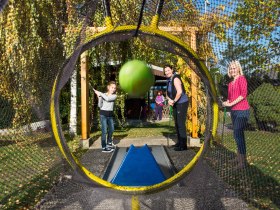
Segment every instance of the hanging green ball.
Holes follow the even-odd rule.
[[[151,70],[147,65],[145,62],[138,60],[133,60],[126,62],[121,68],[119,74],[119,83],[121,88],[127,93],[132,96],[137,97],[144,96],[153,84],[155,79],[153,74]]]

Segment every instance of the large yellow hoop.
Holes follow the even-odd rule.
[[[205,147],[204,143],[198,152],[194,157],[183,169],[173,176],[166,180],[158,184],[152,185],[153,186],[135,187],[121,186],[113,184],[98,177],[92,173],[82,165],[80,161],[70,152],[64,139],[60,126],[59,115],[59,111],[57,107],[59,95],[60,93],[57,89],[57,83],[59,78],[58,75],[53,85],[50,109],[50,114],[52,126],[53,133],[60,150],[65,158],[72,168],[80,170],[88,179],[105,187],[120,191],[129,193],[140,194],[154,191],[158,191],[167,187],[179,180],[192,169],[197,162],[201,155]],[[210,90],[212,98],[213,103],[212,110],[213,115],[212,128],[211,134],[215,136],[217,130],[218,118],[218,113],[217,94],[213,80],[208,70],[204,64],[199,58],[195,52],[185,43],[180,39],[167,32],[159,30],[158,28],[153,25],[151,26],[142,26],[139,28],[139,32],[164,38],[171,41],[175,43],[186,51],[190,55],[192,60],[204,74],[209,82],[210,86]],[[111,27],[107,27],[105,30],[98,33],[87,38],[87,42],[85,45],[90,42],[98,38],[101,38],[109,34],[123,32],[135,31],[138,26],[127,25],[125,26],[120,26],[115,28]]]

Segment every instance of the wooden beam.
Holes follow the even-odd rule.
[[[197,27],[183,26],[159,26],[159,29],[163,31],[175,33],[187,31],[196,31],[194,32],[198,31],[198,28]],[[88,27],[89,32],[92,33],[97,33],[102,31],[106,29],[106,27]],[[74,29],[71,30],[78,30],[74,28]]]
[[[182,32],[189,31],[193,32],[198,31],[198,28],[197,27],[181,26],[159,26],[159,29],[163,31],[170,32]]]
[[[192,71],[191,76],[191,105],[192,123],[192,138],[198,138],[198,124],[197,107],[197,98],[198,90],[197,92],[198,82],[198,77],[194,71]],[[192,30],[194,31],[191,31],[191,41],[190,45],[193,50],[196,51],[197,51],[196,42],[196,31]],[[192,69],[196,68],[195,64],[192,63],[191,65]]]
[[[81,140],[88,140],[89,138],[89,94],[88,74],[88,53],[86,50],[81,56]]]

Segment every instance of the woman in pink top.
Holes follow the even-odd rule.
[[[247,83],[246,79],[243,75],[242,69],[239,61],[234,61],[230,62],[228,69],[228,76],[234,80],[229,83],[228,90],[228,101],[223,102],[223,106],[227,107],[231,107],[231,115],[233,127],[234,138],[236,142],[237,146],[237,159],[238,163],[237,168],[242,168],[246,166],[246,145],[245,141],[244,130],[247,124],[249,117],[249,111],[250,107],[247,100]]]

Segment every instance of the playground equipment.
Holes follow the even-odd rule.
[[[135,145],[131,145],[128,150],[127,153],[124,157],[122,162],[119,166],[118,170],[114,172],[112,171],[114,175],[110,182],[118,185],[127,186],[149,186],[157,184],[163,182],[166,178],[166,177],[161,169],[154,156],[151,152],[149,147],[146,145],[140,148],[133,147]],[[157,159],[161,159],[160,157]],[[164,164],[162,168],[165,166]],[[154,149],[151,150],[154,151]],[[165,158],[162,159],[165,160]]]
[[[176,208],[178,201],[188,201],[191,205],[183,204],[182,209],[205,208],[210,205],[213,209],[253,207],[261,209],[269,208],[276,209],[280,208],[279,199],[279,76],[277,72],[279,65],[277,54],[279,34],[279,29],[277,16],[279,8],[278,2],[274,0],[266,4],[260,1],[237,1],[231,2],[226,0],[210,1],[157,1],[153,0],[117,1],[84,1],[55,1],[0,1],[0,172],[0,208],[7,209],[33,208],[38,202],[48,208],[58,209],[65,206],[70,209],[91,207],[111,197],[113,193],[120,198],[131,198],[130,194],[139,195],[133,197],[132,202],[153,209]],[[179,170],[173,173],[168,162],[161,162],[170,151],[163,152],[160,144],[148,146],[166,179],[160,179],[141,186],[125,186],[121,182],[111,183],[113,175],[108,172],[108,179],[104,175],[107,158],[111,160],[112,168],[118,169],[127,151],[124,147],[118,147],[115,161],[108,156],[102,156],[98,149],[92,148],[80,157],[80,151],[76,149],[80,139],[68,137],[69,103],[71,97],[71,108],[77,111],[76,125],[81,127],[81,142],[85,145],[90,136],[89,121],[89,82],[96,75],[94,71],[107,71],[106,65],[113,63],[119,65],[131,59],[147,60],[132,53],[130,57],[122,53],[119,47],[126,44],[131,45],[137,42],[143,44],[142,52],[158,52],[153,62],[147,61],[158,66],[170,62],[177,65],[182,76],[188,74],[186,87],[191,93],[190,100],[192,115],[188,120],[193,132],[191,137],[196,138],[201,130],[199,117],[203,117],[206,123],[201,140],[203,144],[200,149],[190,149],[194,154],[191,158],[170,156],[170,163]],[[245,132],[248,154],[248,166],[242,170],[234,170],[234,164],[229,161],[235,157],[236,147],[231,127],[230,116],[222,114],[222,108],[217,106],[217,96],[225,91],[228,81],[225,76],[227,64],[231,59],[239,59],[248,79],[248,96],[251,108],[250,129]],[[113,76],[110,72],[95,80],[101,83]],[[74,96],[81,96],[81,107],[77,103],[72,103]],[[70,172],[79,172],[76,180],[69,180]],[[49,189],[55,189],[54,194],[41,200]],[[105,10],[105,27],[99,23]],[[81,95],[77,92],[70,93],[69,88],[81,90]],[[90,194],[94,196],[96,203],[85,197]],[[172,137],[163,133],[167,138],[168,144],[172,143]],[[79,201],[78,189],[84,193]],[[186,186],[176,187],[180,180]],[[165,127],[171,127],[169,120]],[[84,182],[89,187],[85,191]],[[114,9],[111,16],[110,6]],[[219,94],[215,91],[219,85]],[[120,139],[119,146],[125,139]],[[103,47],[100,51],[93,50]],[[58,192],[63,192],[60,198]],[[144,199],[151,199],[150,203]],[[174,61],[175,56],[180,58]]]
[[[126,192],[143,193],[154,191],[176,182],[182,178],[195,165],[202,153],[208,146],[211,136],[215,136],[216,130],[217,129],[218,115],[217,94],[213,80],[208,70],[203,62],[199,58],[197,54],[184,42],[178,38],[166,32],[159,30],[158,23],[164,1],[159,1],[156,13],[151,22],[150,26],[141,25],[141,18],[138,26],[129,25],[113,27],[109,3],[108,2],[104,4],[106,13],[105,19],[107,28],[103,31],[92,36],[86,37],[86,43],[81,45],[72,55],[61,71],[56,78],[53,88],[51,106],[51,119],[54,135],[57,142],[62,153],[72,168],[84,174],[88,179],[107,187]],[[70,153],[65,138],[61,129],[60,116],[58,108],[59,102],[59,95],[61,90],[69,79],[74,69],[73,66],[79,55],[85,51],[107,40],[117,40],[121,38],[123,40],[134,37],[134,36],[152,39],[155,38],[166,42],[176,50],[178,54],[187,56],[190,60],[189,62],[197,66],[196,71],[201,77],[202,80],[209,91],[212,103],[207,105],[212,107],[212,115],[208,114],[209,118],[213,119],[207,128],[209,135],[206,135],[204,142],[199,151],[191,161],[177,174],[159,184],[145,187],[146,186],[135,187],[119,186],[108,182],[98,177],[93,174],[81,164],[81,162]]]

